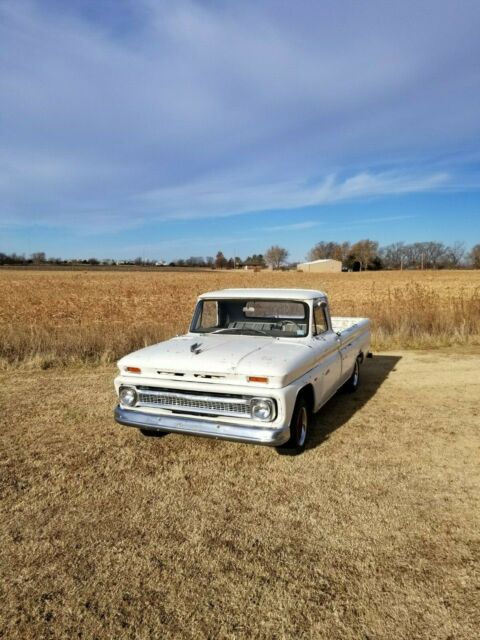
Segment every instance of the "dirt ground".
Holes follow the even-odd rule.
[[[479,599],[480,503],[480,354],[412,351],[380,354],[364,364],[361,390],[355,395],[338,394],[318,415],[308,451],[298,458],[282,457],[271,449],[175,435],[146,439],[136,431],[113,423],[113,368],[55,369],[44,371],[13,370],[1,374],[0,428],[0,637],[10,640],[53,638],[248,638],[409,639],[413,638],[474,639],[480,627]]]

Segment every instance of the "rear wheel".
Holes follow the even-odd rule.
[[[349,392],[355,392],[358,388],[360,380],[360,358],[358,357],[355,362],[354,368],[352,374],[345,384],[345,389]]]
[[[290,426],[290,438],[286,443],[276,448],[279,453],[285,455],[297,455],[304,452],[307,440],[311,414],[309,407],[304,397],[300,397],[297,401],[293,414]]]

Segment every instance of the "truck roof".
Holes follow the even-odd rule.
[[[320,298],[326,298],[326,294],[319,290],[276,288],[233,288],[231,289],[224,289],[216,291],[207,292],[199,296],[200,299],[234,299],[236,298],[267,299],[308,300]]]

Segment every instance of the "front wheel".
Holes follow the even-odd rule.
[[[143,436],[148,437],[163,437],[169,433],[167,431],[152,429],[139,429],[140,432]]]
[[[290,437],[288,441],[277,448],[278,453],[284,455],[297,455],[301,453],[305,450],[307,440],[310,421],[310,411],[305,398],[301,397],[297,400],[290,425]]]

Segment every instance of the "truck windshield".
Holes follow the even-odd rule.
[[[194,316],[191,331],[198,333],[208,333],[254,335],[262,335],[274,337],[305,337],[308,333],[309,306],[305,303],[297,301],[279,300],[253,300],[249,299],[237,300],[219,300],[210,299],[199,301]]]

